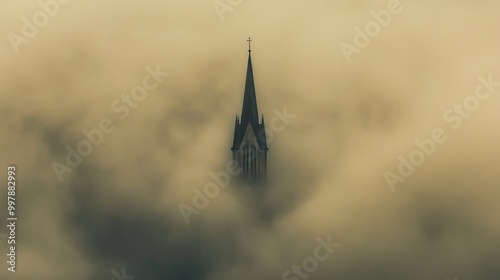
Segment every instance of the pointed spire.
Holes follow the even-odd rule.
[[[244,94],[242,110],[241,115],[237,118],[237,122],[235,126],[235,130],[232,149],[234,151],[239,150],[245,134],[250,126],[257,139],[259,145],[259,149],[267,151],[268,150],[265,132],[264,119],[262,115],[262,123],[259,123],[257,102],[254,81],[251,57],[251,38],[248,39],[249,45],[248,61]]]
[[[249,52],[247,70],[245,87],[243,105],[241,117],[241,122],[245,127],[249,122],[253,124],[258,124],[258,112],[253,74],[250,45],[251,40],[249,37]]]

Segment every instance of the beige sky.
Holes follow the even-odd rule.
[[[319,236],[342,245],[311,274],[309,279],[496,279],[500,276],[499,168],[500,164],[500,89],[478,102],[456,130],[459,113],[444,113],[467,100],[472,101],[481,76],[500,82],[498,19],[499,2],[491,1],[399,1],[400,12],[358,52],[347,59],[340,48],[341,42],[355,46],[356,26],[362,29],[374,19],[372,11],[386,10],[391,1],[217,1],[235,6],[219,15],[211,1],[70,1],[60,7],[29,39],[23,35],[23,17],[32,22],[33,16],[44,11],[37,2],[1,1],[0,46],[0,111],[3,121],[0,132],[1,167],[16,163],[18,184],[17,273],[0,269],[1,279],[113,279],[112,271],[124,268],[137,279],[281,279],[284,272],[313,254]],[[193,188],[200,190],[213,179],[207,173],[222,171],[229,160],[235,114],[240,114],[247,59],[247,36],[252,36],[252,56],[259,110],[270,121],[276,108],[297,115],[269,144],[268,171],[270,184],[263,197],[257,197],[232,182],[186,225],[178,207],[180,203],[192,204]],[[448,138],[392,192],[384,176],[387,171],[398,175],[399,155],[407,159],[417,147],[415,141],[431,137],[434,129],[440,128]],[[65,173],[60,183],[52,167],[54,160],[64,165],[67,150],[86,138],[81,131],[97,129],[102,119],[109,119],[114,128],[71,173]],[[144,82],[148,67],[170,73],[124,116],[112,109],[114,102],[124,106],[121,96]],[[5,262],[6,242],[0,238],[0,260]],[[23,43],[12,44],[13,33],[24,38]],[[6,191],[2,191],[0,199],[6,201]]]

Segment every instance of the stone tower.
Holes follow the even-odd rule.
[[[233,160],[237,162],[241,170],[240,176],[243,181],[254,183],[258,183],[263,182],[266,176],[267,162],[267,153],[268,149],[266,139],[264,119],[264,115],[259,123],[259,118],[252,66],[250,45],[251,39],[249,38],[248,62],[243,102],[241,117],[236,116],[233,145],[231,149],[233,154]]]

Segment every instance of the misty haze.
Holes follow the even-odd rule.
[[[251,280],[332,280],[493,280],[500,279],[500,35],[499,1],[322,0],[312,1],[213,0],[207,1],[109,1],[43,0],[1,2],[0,74],[1,153],[0,236],[0,279],[87,280]]]

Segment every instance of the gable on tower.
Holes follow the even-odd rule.
[[[235,126],[232,150],[233,152],[233,158],[239,165],[242,169],[241,177],[246,180],[255,181],[260,181],[265,178],[267,166],[267,153],[268,149],[265,132],[264,115],[259,123],[257,101],[254,80],[250,45],[249,48],[248,60],[243,102],[241,117],[236,116]],[[249,43],[252,41],[249,38]]]

